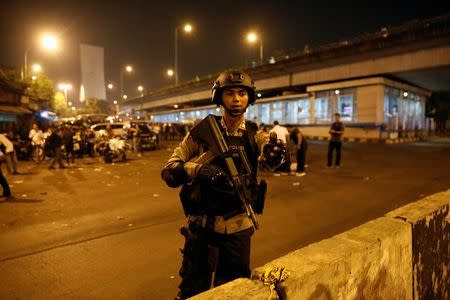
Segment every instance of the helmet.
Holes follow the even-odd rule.
[[[249,104],[253,104],[256,99],[254,82],[249,75],[242,71],[236,70],[226,71],[221,73],[214,83],[212,90],[212,102],[217,105],[221,105],[221,93],[225,88],[232,87],[244,87],[247,91],[249,98]]]

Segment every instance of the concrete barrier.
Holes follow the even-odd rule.
[[[449,211],[450,199],[450,190],[448,191],[432,195],[388,213],[386,216],[399,219],[410,224],[413,238],[412,249],[413,279],[413,293],[414,299],[450,299],[450,215]]]
[[[449,212],[450,190],[433,195],[400,208],[374,220],[335,236],[297,250],[255,269],[251,279],[239,279],[191,298],[196,300],[211,299],[268,299],[271,290],[258,279],[269,267],[284,267],[291,272],[287,280],[277,285],[277,291],[283,299],[449,299],[450,279],[449,247],[450,235],[450,216]]]

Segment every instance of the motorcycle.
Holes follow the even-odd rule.
[[[109,140],[104,146],[103,154],[103,159],[105,163],[111,163],[115,160],[126,161],[126,153],[127,145],[125,140],[119,137],[115,137],[110,139]]]

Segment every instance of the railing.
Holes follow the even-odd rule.
[[[276,69],[277,65],[284,68],[291,66],[296,66],[311,63],[320,60],[330,59],[362,53],[373,52],[401,45],[421,42],[450,36],[450,14],[445,15],[422,20],[413,20],[396,27],[384,27],[379,31],[372,33],[366,33],[351,39],[336,42],[316,47],[308,47],[302,51],[298,51],[274,57],[275,63],[272,64],[267,62],[257,63],[253,66],[236,66],[235,69],[243,69],[250,73],[257,78],[272,69]],[[210,86],[212,82],[220,73],[210,74],[180,83],[180,84],[167,87],[151,92],[145,96],[125,101],[130,104],[138,102],[145,102],[144,98],[149,98],[161,96],[173,93],[188,88],[198,88]]]

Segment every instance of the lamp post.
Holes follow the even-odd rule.
[[[54,35],[46,34],[42,36],[41,41],[41,47],[46,50],[49,51],[56,51],[58,48],[58,41],[57,39]],[[28,76],[28,53],[29,49],[28,48],[25,50],[24,57],[24,65],[23,69],[22,78],[24,81]]]
[[[174,66],[175,70],[174,71],[175,79],[175,83],[177,86],[179,82],[178,65],[178,32],[179,26],[178,26],[176,27],[175,28],[175,51]],[[187,33],[190,33],[192,30],[192,26],[188,23],[183,26],[183,31]]]
[[[250,43],[255,43],[258,39],[260,43],[259,48],[260,46],[259,52],[260,60],[260,64],[264,63],[263,62],[263,41],[261,37],[259,36],[254,32],[249,32],[247,35],[247,41]]]
[[[127,73],[131,73],[133,71],[133,67],[131,65],[127,65],[123,67],[121,67],[120,76],[120,95],[121,99],[122,99],[124,95],[123,92],[123,73],[124,69]]]

